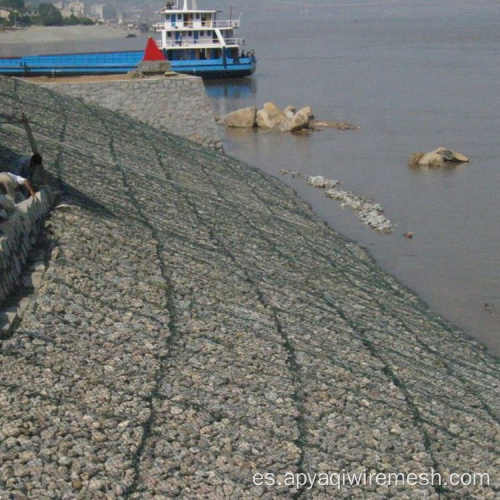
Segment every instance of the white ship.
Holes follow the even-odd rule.
[[[245,51],[245,39],[235,37],[235,31],[241,26],[241,14],[237,19],[233,19],[231,14],[227,20],[218,20],[216,14],[220,11],[199,9],[196,0],[182,0],[182,7],[180,0],[166,2],[165,7],[159,13],[165,16],[164,21],[156,24],[154,29],[162,36],[156,43],[171,63],[173,71],[198,75],[204,77],[238,77],[251,75],[256,70],[256,59],[253,51]]]

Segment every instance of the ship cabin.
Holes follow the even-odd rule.
[[[244,45],[244,39],[234,37],[234,30],[240,27],[241,14],[238,19],[218,20],[217,13],[221,11],[198,9],[196,0],[183,0],[183,5],[178,1],[168,1],[160,13],[165,16],[164,21],[156,24],[156,30],[161,34],[161,38],[158,42],[158,46],[162,49],[168,60],[210,60],[226,58],[236,61],[240,58],[240,51]]]

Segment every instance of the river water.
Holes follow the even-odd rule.
[[[366,247],[382,267],[418,293],[429,305],[500,356],[500,142],[498,136],[500,116],[500,29],[500,3],[496,0],[255,0],[249,3],[242,0],[198,1],[200,7],[219,8],[227,14],[231,5],[234,17],[243,11],[241,35],[247,39],[247,49],[255,49],[259,65],[256,74],[247,80],[209,83],[206,89],[219,116],[242,107],[272,101],[282,107],[291,104],[300,107],[310,105],[319,119],[350,122],[361,127],[359,131],[326,130],[308,135],[222,130],[225,152],[276,176],[294,188],[332,227]],[[339,180],[342,187],[379,202],[396,227],[391,235],[379,235],[360,223],[355,215],[299,179],[278,174],[282,168]],[[415,151],[428,151],[443,145],[469,156],[470,165],[436,169],[411,169],[406,164],[408,156]],[[35,53],[145,47],[145,38],[130,39],[32,47],[16,47],[16,51]],[[12,55],[13,47],[0,49],[0,55]],[[408,231],[414,232],[411,240],[401,236]]]

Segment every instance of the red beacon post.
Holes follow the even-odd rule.
[[[149,36],[142,62],[139,64],[137,69],[140,74],[145,75],[157,75],[169,73],[171,70],[170,62],[166,60],[164,53],[160,49],[153,38]]]
[[[152,37],[149,37],[146,47],[143,59],[143,62],[152,61],[165,61],[166,59],[162,51],[161,51]]]

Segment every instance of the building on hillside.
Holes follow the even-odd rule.
[[[105,17],[105,10],[106,4],[98,4],[90,6],[90,16],[95,20],[99,22],[100,22],[104,21]]]
[[[0,7],[0,19],[9,19],[11,12],[15,12],[11,9],[6,7]]]
[[[79,17],[84,17],[85,6],[84,3],[77,0],[75,1],[67,2],[63,1],[54,4],[61,12],[62,16],[66,18],[72,15]]]

